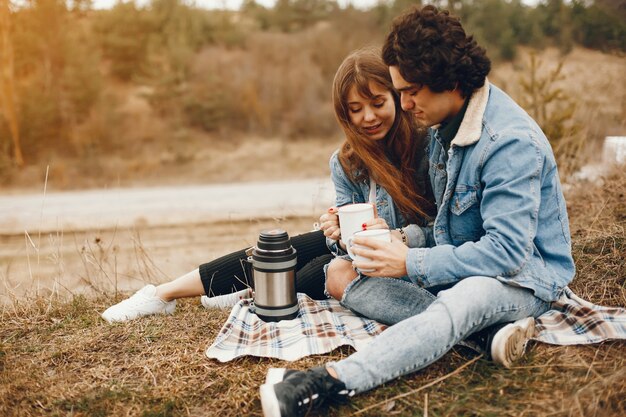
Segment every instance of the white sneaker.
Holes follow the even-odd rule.
[[[250,287],[245,289],[234,293],[224,295],[209,297],[205,295],[201,297],[201,303],[206,309],[225,308],[233,307],[236,304],[243,299],[247,299],[252,297],[252,291]]]
[[[496,363],[509,369],[513,363],[523,356],[528,340],[535,335],[535,322],[533,317],[528,317],[506,325],[499,329],[493,337],[490,350],[492,359]]]
[[[156,287],[153,285],[147,285],[138,291],[131,297],[117,304],[110,307],[101,314],[102,318],[110,323],[132,320],[139,317],[157,314],[173,314],[176,306],[176,300],[166,302],[156,295]]]

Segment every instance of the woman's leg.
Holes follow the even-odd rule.
[[[329,265],[326,272],[326,290],[329,295],[338,301],[342,300],[346,287],[354,280],[358,277],[358,273],[352,268],[352,263],[346,259],[340,258],[335,258]]]
[[[228,294],[251,287],[253,283],[246,264],[247,256],[245,249],[223,256],[208,263],[203,264],[198,268],[172,281],[158,286],[148,285],[129,298],[107,309],[102,315],[109,322],[130,320],[138,317],[155,314],[170,314],[174,312],[176,299],[206,294],[211,296]],[[323,232],[317,231],[292,237],[292,246],[296,249],[298,256],[296,269],[301,269],[315,259],[329,253]],[[323,292],[323,286],[324,278],[322,261],[328,258],[320,258],[307,269],[303,275],[304,280],[301,286],[300,291],[316,296]]]
[[[315,231],[291,237],[291,243],[297,253],[296,278],[298,291],[303,292],[314,298],[322,298],[318,295],[323,294],[324,282],[323,265],[331,260],[330,253],[327,247],[325,238],[322,231]],[[208,263],[200,265],[199,270],[200,279],[204,289],[204,294],[211,296],[228,294],[254,286],[250,271],[245,262],[247,258],[245,249],[224,256]]]
[[[201,280],[199,270],[196,269],[174,280],[157,286],[156,289],[156,296],[167,302],[175,299],[205,295],[204,287]]]
[[[361,276],[349,284],[344,290],[343,297],[340,301],[343,306],[363,316],[385,324],[392,325],[423,312],[432,304],[436,297],[425,289],[402,279]]]

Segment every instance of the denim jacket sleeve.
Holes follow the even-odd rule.
[[[453,283],[469,276],[510,276],[518,274],[529,260],[533,250],[533,240],[536,234],[541,187],[540,179],[545,155],[536,137],[530,133],[524,140],[511,137],[501,137],[496,140],[490,139],[489,148],[482,157],[482,165],[478,167],[482,196],[479,202],[484,233],[478,241],[468,241],[458,246],[444,244],[426,249],[410,249],[406,263],[408,275],[427,287],[436,285]]]
[[[367,202],[361,188],[357,187],[350,181],[341,164],[338,157],[338,152],[335,152],[331,157],[329,162],[331,175],[331,179],[335,187],[336,197],[335,205],[339,207],[347,204]],[[434,246],[434,242],[432,230],[432,225],[425,227],[412,224],[403,228],[407,236],[407,243],[409,247],[429,247]],[[327,239],[327,245],[331,252],[337,255],[344,255],[347,253],[341,249],[336,240]],[[390,227],[397,227],[401,225],[390,224]]]
[[[365,201],[356,201],[355,197],[357,193],[355,188],[351,181],[348,178],[338,158],[338,151],[335,151],[331,157],[329,163],[332,183],[334,184],[336,197],[335,204],[336,207],[340,207],[345,205]],[[326,242],[329,249],[333,254],[341,256],[347,254],[336,241],[327,237]]]
[[[405,232],[407,239],[407,246],[410,248],[426,248],[431,247],[435,245],[433,234],[433,229],[432,224],[424,227],[415,224],[411,224],[402,228]]]

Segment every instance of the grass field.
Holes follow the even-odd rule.
[[[261,415],[258,389],[268,367],[289,365],[276,360],[245,358],[223,364],[206,358],[203,353],[217,334],[229,312],[204,310],[197,300],[182,300],[174,316],[148,318],[124,324],[107,325],[98,314],[120,297],[109,294],[94,297],[76,296],[68,300],[45,297],[27,301],[16,300],[4,306],[0,314],[0,415],[5,416],[257,416]],[[317,415],[342,416],[621,416],[626,415],[626,346],[622,340],[597,345],[561,347],[534,343],[525,358],[510,370],[501,369],[467,351],[455,349],[435,364],[421,371],[394,381],[367,394],[358,396],[349,404]],[[599,184],[582,183],[567,193],[573,241],[573,248],[578,274],[571,287],[582,297],[598,304],[616,306],[626,306],[626,205],[626,177],[616,170]],[[304,368],[348,356],[352,349],[342,348],[328,355],[306,358],[288,366]],[[302,220],[286,219],[283,226],[289,226]]]

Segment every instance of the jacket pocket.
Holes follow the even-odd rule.
[[[482,225],[482,218],[480,212],[480,205],[475,188],[464,186],[458,186],[450,201],[450,233],[454,241],[458,244],[468,241],[476,241],[485,234]]]
[[[475,190],[466,186],[460,186],[456,188],[451,200],[451,212],[455,215],[459,216],[471,207],[479,202],[478,201],[477,194]]]

